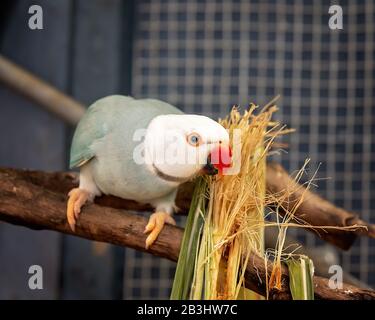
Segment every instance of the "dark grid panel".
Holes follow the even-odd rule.
[[[314,172],[321,161],[319,176],[332,178],[319,181],[319,192],[331,201],[350,210],[360,213],[363,218],[375,222],[375,216],[369,213],[375,209],[375,200],[370,191],[375,187],[375,143],[373,139],[375,110],[372,104],[375,92],[373,79],[375,75],[374,60],[374,30],[375,6],[372,1],[338,1],[344,10],[344,30],[331,31],[328,27],[328,1],[254,1],[168,1],[138,1],[137,6],[133,72],[133,95],[140,97],[156,97],[176,105],[190,113],[202,113],[215,118],[226,115],[232,104],[247,105],[251,100],[262,105],[277,94],[281,94],[279,119],[298,130],[284,141],[290,144],[289,152],[277,157],[290,171],[299,169],[307,156],[311,158],[310,173]],[[126,261],[125,298],[132,298],[134,281],[128,279],[135,268],[140,276],[152,280],[142,283],[137,287],[147,286],[146,293],[136,292],[136,297],[150,297],[152,289],[160,297],[164,297],[174,265],[128,251]],[[345,270],[349,271],[366,282],[375,285],[375,240],[360,239],[350,252],[341,255],[341,262]],[[297,236],[311,246],[322,244],[311,234],[298,232]],[[158,275],[150,276],[154,267],[161,268]]]

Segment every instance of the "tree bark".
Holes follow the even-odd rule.
[[[282,194],[288,192],[289,196],[285,198],[282,204],[282,208],[289,208],[294,205],[303,197],[302,203],[298,208],[295,214],[296,218],[304,221],[311,226],[346,227],[355,225],[363,227],[353,231],[348,231],[333,229],[307,229],[312,231],[322,239],[342,249],[346,250],[350,248],[358,235],[375,238],[375,226],[362,221],[357,215],[337,207],[308,190],[304,193],[305,188],[297,184],[280,165],[271,162],[267,167],[267,191],[269,195]],[[45,172],[13,169],[0,169],[0,175],[7,175],[20,180],[28,181],[38,186],[63,194],[67,194],[70,189],[77,186],[78,180],[78,175],[74,172],[59,172],[49,173]],[[96,204],[108,207],[138,211],[153,211],[152,206],[148,205],[140,204],[134,201],[122,199],[111,196],[103,196],[95,199]],[[185,183],[180,188],[178,193],[176,203],[180,209],[179,214],[187,214],[190,204],[192,192],[194,187],[193,183]],[[283,215],[284,211],[278,212]]]
[[[144,247],[146,236],[142,233],[147,222],[146,218],[132,214],[124,210],[92,204],[85,207],[78,221],[75,234],[70,228],[66,220],[65,212],[66,208],[66,190],[75,185],[76,175],[71,173],[54,173],[50,174],[33,171],[26,171],[10,169],[0,169],[0,220],[34,229],[48,229],[89,239],[129,247],[137,250],[146,251]],[[315,298],[320,299],[332,300],[337,299],[344,300],[375,299],[375,292],[371,290],[366,290],[346,285],[341,289],[333,290],[329,288],[327,279],[315,277]],[[166,225],[156,241],[147,252],[177,262],[183,232],[182,228]],[[271,271],[270,265],[265,266],[263,259],[255,255],[251,255],[246,272],[246,286],[262,295],[266,295],[266,274],[270,275]],[[278,291],[272,291],[269,299],[290,299],[291,295],[288,283],[289,279],[287,269],[283,266],[282,273],[282,289]],[[130,202],[121,202],[134,209],[141,209],[138,204]]]
[[[0,82],[24,97],[49,111],[70,124],[76,124],[82,117],[85,111],[85,107],[53,86],[47,83],[33,74],[0,55]]]
[[[291,208],[302,199],[303,199],[295,214],[297,220],[301,220],[312,226],[345,227],[356,225],[360,227],[357,230],[349,232],[344,230],[332,229],[307,229],[312,231],[324,240],[342,249],[346,250],[350,248],[357,236],[367,236],[375,239],[375,226],[362,220],[355,214],[338,207],[302,186],[296,183],[280,165],[276,163],[268,163],[267,170],[266,182],[268,194],[278,194],[287,192],[288,195],[282,203],[282,208],[289,209]],[[281,215],[286,213],[281,211]]]

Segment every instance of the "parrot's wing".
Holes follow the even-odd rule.
[[[93,147],[97,141],[103,138],[114,128],[118,127],[119,122],[123,125],[127,123],[124,130],[128,130],[123,136],[128,136],[133,133],[133,129],[137,126],[140,128],[147,126],[150,120],[159,115],[164,114],[182,114],[183,112],[171,105],[162,101],[154,99],[143,99],[137,100],[127,96],[113,95],[101,99],[97,101],[89,107],[84,116],[80,121],[74,135],[71,148],[70,161],[70,168],[79,167],[91,160],[96,155]],[[126,115],[123,111],[126,106],[127,110]]]
[[[95,126],[95,121],[94,117],[95,113],[95,109],[89,108],[79,123],[76,129],[72,142],[70,153],[70,168],[79,167],[86,163],[95,156],[95,154],[91,147],[94,141],[103,137],[105,133],[102,131],[100,126]]]
[[[92,147],[94,143],[105,136],[110,129],[110,124],[114,123],[115,119],[118,114],[116,107],[125,105],[129,102],[134,100],[134,98],[115,95],[100,99],[90,106],[83,117],[80,121],[77,127],[73,137],[70,153],[70,168],[79,167],[86,163],[94,157],[95,157],[95,152]]]

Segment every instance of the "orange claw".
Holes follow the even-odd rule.
[[[74,188],[69,192],[68,196],[69,198],[67,204],[67,219],[70,226],[73,231],[75,231],[75,226],[80,214],[82,206],[85,204],[90,197],[90,193],[87,191],[83,189],[78,188]]]
[[[146,249],[150,249],[149,248],[155,241],[162,230],[163,228],[165,223],[170,223],[168,224],[176,225],[175,221],[170,214],[163,212],[156,212],[150,216],[149,221],[145,228],[144,233],[150,233],[146,239],[145,244]]]

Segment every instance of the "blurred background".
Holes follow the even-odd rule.
[[[371,0],[308,1],[294,0],[243,0],[223,1],[173,0],[167,1],[73,0],[3,1],[0,19],[0,46],[2,54],[86,105],[101,97],[116,93],[163,99],[189,113],[204,114],[214,118],[225,116],[235,103],[246,107],[250,101],[262,105],[280,93],[278,119],[298,131],[282,141],[289,144],[289,151],[273,157],[292,172],[300,168],[307,157],[311,158],[310,172],[314,172],[321,163],[318,176],[325,179],[319,180],[316,192],[345,209],[357,212],[363,219],[375,223],[375,198],[372,191],[375,187],[375,82],[375,28],[375,3]],[[34,231],[0,222],[0,299],[76,299],[99,298],[103,299],[168,298],[175,264],[140,252],[45,231]],[[59,119],[0,85],[0,166],[66,171],[72,128]],[[312,233],[291,230],[290,234],[342,267],[364,283],[375,287],[375,241],[364,238],[358,239],[351,251],[343,253],[323,243]],[[27,286],[28,269],[33,263],[42,266],[44,273],[44,289],[31,291]],[[31,30],[28,26],[29,6],[39,4],[43,10],[44,30]],[[339,4],[343,10],[343,30],[331,30],[328,25],[330,4]]]

